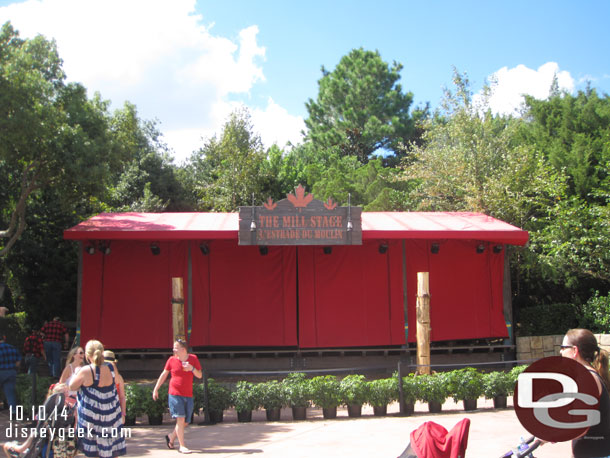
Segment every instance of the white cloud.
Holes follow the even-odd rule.
[[[175,151],[179,161],[203,144],[201,139],[219,132],[228,115],[237,105],[230,97],[248,95],[254,84],[265,81],[263,65],[266,49],[257,43],[258,26],[242,29],[235,40],[213,34],[213,25],[204,25],[202,16],[196,13],[194,0],[29,0],[0,8],[0,23],[10,20],[23,37],[32,37],[38,34],[55,39],[69,80],[82,82],[90,92],[99,91],[103,98],[112,100],[115,109],[128,100],[136,105],[140,116],[145,119],[157,119],[168,143]],[[283,142],[287,132],[294,132],[296,120],[278,106],[270,101],[264,110],[250,108],[254,115],[255,129],[265,133],[263,139],[272,137],[269,119],[275,117],[283,131],[274,134]],[[300,137],[289,137],[294,142]],[[259,118],[263,125],[255,124]]]
[[[548,98],[553,79],[556,75],[559,89],[573,92],[576,83],[568,71],[559,71],[559,65],[553,61],[540,66],[536,71],[523,65],[519,65],[511,69],[504,67],[494,73],[490,78],[492,82],[492,93],[488,102],[493,113],[511,115],[519,114],[524,100],[523,95],[527,94],[539,99],[544,99]],[[480,93],[475,96],[475,101],[481,99]]]
[[[299,116],[293,116],[288,113],[287,110],[275,103],[270,96],[265,110],[256,109],[251,113],[253,123],[258,131],[265,146],[268,147],[276,143],[279,147],[283,147],[290,141],[294,146],[301,141],[301,134],[306,128],[303,118]]]

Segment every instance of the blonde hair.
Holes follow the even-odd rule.
[[[104,350],[102,343],[96,340],[91,340],[86,343],[85,353],[93,365],[97,366],[101,366],[104,362],[104,358],[103,354]]]
[[[72,348],[67,355],[66,362],[66,366],[64,367],[68,367],[74,360],[74,356],[78,351],[78,350],[83,348],[79,346],[78,346],[73,348]]]

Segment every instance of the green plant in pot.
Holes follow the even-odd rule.
[[[315,405],[322,408],[324,418],[336,418],[336,407],[341,404],[340,385],[336,376],[330,375],[324,376],[316,376],[311,379],[312,399]]]
[[[402,378],[403,402],[403,412],[407,415],[411,415],[414,411],[414,406],[416,401],[420,398],[419,385],[416,374],[412,373]]]
[[[379,416],[386,415],[387,411],[387,405],[397,399],[399,394],[396,378],[387,378],[383,379],[379,379],[368,382],[368,389],[369,393],[368,398],[368,403],[373,407],[375,416]]]
[[[261,403],[266,412],[267,421],[279,421],[280,419],[281,408],[288,404],[287,396],[286,394],[284,385],[276,380],[270,380],[266,382],[258,384],[261,396]]]
[[[158,425],[162,424],[163,416],[168,410],[168,387],[164,384],[158,389],[158,399],[154,401],[152,397],[153,387],[150,386],[145,388],[145,394],[146,398],[144,404],[144,410],[148,417],[149,424],[154,425]]]
[[[126,414],[125,425],[130,426],[135,425],[137,417],[145,413],[145,406],[147,390],[141,385],[134,383],[125,384]],[[152,392],[150,394],[152,397]]]
[[[510,375],[511,374],[501,371],[494,371],[484,374],[483,375],[483,393],[487,399],[493,399],[495,409],[496,408],[506,408],[507,404],[507,398],[514,388],[514,384]]]
[[[223,421],[223,411],[232,406],[232,394],[230,389],[217,382],[211,377],[208,381],[208,392],[209,418],[211,422],[218,423]],[[197,384],[194,389],[195,403],[196,409],[205,409],[204,384]]]
[[[290,373],[282,382],[288,405],[292,408],[293,419],[298,420],[304,420],[306,417],[306,410],[311,404],[312,395],[310,382],[305,373],[297,372],[293,373]]]
[[[511,390],[509,391],[509,395],[512,395],[514,393],[514,389],[516,385],[518,377],[528,366],[526,365],[521,365],[513,367],[508,373],[510,381],[510,382],[512,386]]]
[[[261,405],[261,401],[260,390],[257,385],[246,381],[238,381],[232,394],[232,404],[234,405],[238,415],[238,421],[243,422],[247,422],[251,421],[252,410],[258,409]]]
[[[339,383],[341,402],[347,406],[348,410],[348,415],[351,417],[357,417],[361,416],[362,405],[367,402],[368,396],[368,385],[363,375],[352,374],[346,376]]]
[[[452,371],[447,374],[450,392],[456,402],[463,401],[465,410],[476,410],[478,398],[482,395],[484,390],[483,383],[483,377],[481,373],[474,368],[470,367]]]
[[[430,413],[440,412],[442,409],[442,405],[446,400],[449,395],[446,376],[442,373],[433,373],[435,374],[426,375],[426,374],[417,376],[417,381],[419,388],[419,392],[420,400],[428,403]]]

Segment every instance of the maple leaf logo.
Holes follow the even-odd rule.
[[[271,197],[269,197],[267,201],[268,202],[263,203],[263,205],[267,210],[271,211],[275,209],[277,205],[277,203],[274,203]]]
[[[303,188],[301,184],[295,190],[295,194],[288,194],[287,199],[292,203],[294,207],[299,208],[303,208],[307,206],[313,199],[313,195],[311,194],[305,195],[305,188]]]
[[[327,201],[327,202],[324,203],[324,207],[329,210],[332,210],[336,208],[337,207],[337,203],[332,200],[333,199],[329,197]]]

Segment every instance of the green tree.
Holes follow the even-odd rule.
[[[119,152],[120,157],[124,158],[123,164],[113,186],[109,189],[108,204],[112,209],[121,211],[161,212],[166,211],[185,211],[192,210],[194,204],[188,201],[179,170],[175,165],[155,123],[141,120],[138,116],[136,106],[127,102],[122,109],[115,111],[110,123],[115,147]]]
[[[402,65],[396,62],[390,65],[383,61],[378,51],[368,51],[361,48],[353,50],[341,59],[335,69],[331,72],[322,67],[322,78],[318,81],[319,91],[316,101],[310,99],[306,104],[308,118],[304,121],[308,129],[307,138],[318,149],[327,149],[336,147],[341,155],[355,156],[362,162],[367,162],[371,154],[383,149],[397,152],[401,141],[410,141],[415,133],[413,117],[408,113],[413,99],[412,93],[404,93],[399,82]]]
[[[253,192],[257,202],[267,198],[262,193],[264,183],[268,182],[267,177],[263,176],[266,157],[260,136],[254,133],[249,112],[245,108],[232,113],[223,127],[220,136],[214,136],[206,142],[202,149],[192,155],[185,169],[189,179],[188,187],[198,201],[199,210],[218,211],[236,211],[239,206],[251,205]]]
[[[565,171],[569,178],[569,190],[571,195],[576,195],[589,202],[606,203],[601,199],[595,199],[595,191],[609,175],[608,170],[610,158],[610,96],[599,97],[595,89],[588,88],[584,91],[580,91],[574,96],[568,93],[561,93],[556,90],[549,99],[541,100],[526,95],[526,113],[528,122],[523,124],[523,141],[542,153],[557,170]]]
[[[84,195],[103,194],[111,162],[109,140],[107,128],[107,104],[96,98],[88,100],[85,88],[78,84],[66,84],[59,57],[54,43],[41,36],[24,41],[7,22],[1,27],[0,38],[0,168],[8,186],[2,190],[0,206],[0,227],[5,227],[0,232],[0,257],[6,257],[26,228],[27,210],[33,196],[45,189],[51,188],[63,197],[58,203],[67,209]]]

